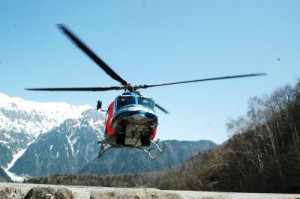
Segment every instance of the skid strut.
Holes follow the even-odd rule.
[[[129,147],[118,145],[111,144],[110,140],[105,139],[107,140],[98,141],[98,144],[100,144],[100,149],[98,154],[98,158],[99,158],[108,150],[112,148],[134,148],[139,149],[146,153],[150,158],[152,160],[156,160],[159,156],[163,154],[166,148],[166,143],[163,144],[163,146],[160,146],[159,143],[160,140],[159,139],[155,141],[151,140],[151,143],[149,147],[137,147],[135,146]]]
[[[104,153],[105,152],[110,149],[114,147],[108,143],[107,140],[102,140],[104,141],[98,141],[98,144],[100,144],[100,149],[98,154],[98,158],[102,157],[102,156]]]

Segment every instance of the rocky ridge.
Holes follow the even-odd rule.
[[[299,199],[299,194],[275,194],[247,193],[218,192],[185,191],[162,190],[147,188],[118,188],[96,187],[91,187],[83,186],[79,187],[73,186],[41,185],[31,184],[11,183],[0,183],[0,198],[19,199],[35,199],[46,198],[53,199],[51,198],[60,199],[121,199],[125,198],[132,199],[198,199],[238,199],[242,198],[261,199]]]

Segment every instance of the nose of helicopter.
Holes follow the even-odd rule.
[[[145,114],[139,113],[132,115],[132,118],[137,121],[140,121],[145,119]]]
[[[153,110],[150,110],[142,107],[132,106],[133,107],[128,107],[118,111],[119,112],[116,112],[112,120],[112,124],[113,123],[117,122],[118,123],[122,121],[123,120],[125,120],[130,123],[146,124],[151,121],[157,121],[157,116]]]

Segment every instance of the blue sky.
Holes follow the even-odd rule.
[[[94,106],[99,98],[106,107],[120,92],[115,91],[99,93],[53,93],[24,91],[24,88],[35,87],[109,86],[118,85],[118,83],[110,78],[76,47],[57,29],[56,24],[64,23],[116,71],[126,80],[134,84],[151,84],[248,73],[267,72],[269,76],[261,77],[198,83],[154,88],[144,91],[143,94],[154,98],[156,102],[170,111],[170,116],[159,112],[159,128],[158,137],[162,139],[194,140],[207,139],[220,143],[228,138],[225,125],[228,118],[235,118],[246,113],[249,97],[262,96],[287,83],[294,84],[300,76],[299,64],[300,60],[300,0],[188,0],[184,1],[174,0],[118,0],[70,1],[46,0],[42,1],[2,0],[0,4],[0,93],[35,101],[64,101],[74,105],[90,104]]]

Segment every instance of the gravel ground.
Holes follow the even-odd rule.
[[[71,190],[75,196],[76,199],[104,198],[160,198],[199,199],[300,199],[300,194],[271,194],[249,193],[243,193],[221,192],[215,192],[193,191],[182,191],[162,190],[146,188],[116,188],[102,187],[80,186],[73,186],[51,185],[32,184],[14,183],[0,183],[0,187],[12,187],[21,189],[22,194],[26,195],[27,192],[32,188],[37,186],[42,187],[65,188]]]

